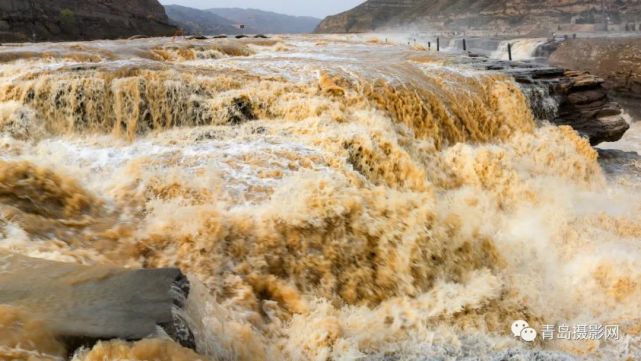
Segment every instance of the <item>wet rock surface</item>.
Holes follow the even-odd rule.
[[[612,95],[622,99],[626,109],[636,118],[641,118],[641,36],[627,36],[616,38],[601,38],[575,39],[562,42],[549,55],[549,62],[556,66],[587,71],[604,79],[603,86],[610,91]]]
[[[232,100],[232,102],[228,108],[227,123],[234,125],[238,125],[248,121],[254,120],[258,119],[254,113],[253,108],[251,101],[248,97],[239,97]]]
[[[562,68],[531,63],[502,61],[480,58],[471,58],[470,62],[477,68],[502,72],[511,76],[520,84],[529,100],[535,116],[539,119],[547,119],[558,125],[569,125],[581,134],[590,139],[590,144],[595,145],[604,142],[614,142],[620,140],[629,127],[620,105],[609,98],[609,90],[604,85],[605,81],[599,77],[583,71],[569,71]]]
[[[589,137],[592,146],[603,142],[612,142],[620,140],[625,132],[629,129],[629,125],[623,116],[621,106],[608,98],[608,90],[604,88],[602,79],[584,72],[567,71],[564,78],[555,86],[555,92],[565,100],[560,104],[558,118],[554,121],[558,124],[566,124],[571,126],[581,133]]]
[[[625,151],[613,149],[597,149],[599,156],[599,163],[607,175],[615,176],[630,175],[641,176],[641,155],[633,151]]]
[[[102,266],[84,266],[44,260],[0,252],[0,304],[19,307],[26,310],[36,317],[43,320],[55,336],[65,343],[68,353],[81,346],[91,345],[100,340],[115,339],[136,340],[157,334],[157,327],[162,327],[169,336],[186,347],[194,347],[194,337],[178,311],[183,307],[190,288],[189,282],[179,269],[145,269],[131,270]]]

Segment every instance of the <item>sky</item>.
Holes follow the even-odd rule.
[[[202,9],[210,8],[227,7],[252,8],[276,12],[289,15],[310,16],[321,18],[348,10],[365,1],[363,0],[159,0],[164,5],[173,4]]]

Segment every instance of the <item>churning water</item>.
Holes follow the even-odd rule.
[[[631,176],[605,177],[597,161],[597,153],[569,127],[537,126],[525,96],[514,81],[500,74],[475,71],[444,56],[364,37],[305,36],[255,40],[172,41],[168,39],[30,45],[1,48],[0,57],[0,250],[62,261],[135,267],[179,266],[199,286],[189,305],[198,341],[198,354],[163,339],[105,342],[74,355],[76,360],[409,360],[482,359],[633,359],[640,357],[641,307],[641,182]],[[12,360],[58,360],[66,353],[29,308],[0,307],[0,341],[0,356]],[[509,325],[522,318],[538,331],[546,324],[616,324],[621,326],[621,340],[539,341],[529,345],[512,337]]]

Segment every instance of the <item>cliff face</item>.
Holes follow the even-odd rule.
[[[420,5],[421,0],[369,0],[364,3],[351,10],[334,16],[330,16],[324,19],[317,27],[316,32],[321,33],[333,33],[364,32],[371,31],[393,22],[395,18],[402,18],[412,9]]]
[[[601,77],[605,80],[604,85],[617,99],[637,120],[641,120],[641,37],[626,37],[624,38],[598,38],[570,40],[562,43],[551,55],[549,59],[550,63],[562,67],[588,71]]]
[[[370,0],[351,10],[325,19],[315,31],[325,33],[362,32],[399,28],[444,31],[472,31],[477,30],[495,33],[520,34],[548,33],[559,30],[570,31],[584,31],[602,30],[607,25],[612,30],[638,29],[641,24],[641,0],[414,0]]]
[[[140,34],[155,36],[172,35],[176,29],[170,25],[164,9],[156,0],[0,0],[0,41],[65,40],[86,40],[120,38]]]

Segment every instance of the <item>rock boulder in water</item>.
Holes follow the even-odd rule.
[[[84,266],[32,258],[0,252],[0,304],[16,306],[26,310],[45,322],[54,335],[64,341],[69,351],[83,345],[92,344],[98,340],[113,339],[135,340],[154,335],[160,325],[172,338],[185,346],[194,348],[193,336],[178,312],[184,303],[189,292],[189,282],[179,269],[145,269],[131,270],[102,266]]]
[[[232,102],[228,109],[227,121],[229,124],[236,125],[252,120],[256,120],[256,116],[254,113],[252,104],[250,99],[246,96],[242,96],[232,100]]]

